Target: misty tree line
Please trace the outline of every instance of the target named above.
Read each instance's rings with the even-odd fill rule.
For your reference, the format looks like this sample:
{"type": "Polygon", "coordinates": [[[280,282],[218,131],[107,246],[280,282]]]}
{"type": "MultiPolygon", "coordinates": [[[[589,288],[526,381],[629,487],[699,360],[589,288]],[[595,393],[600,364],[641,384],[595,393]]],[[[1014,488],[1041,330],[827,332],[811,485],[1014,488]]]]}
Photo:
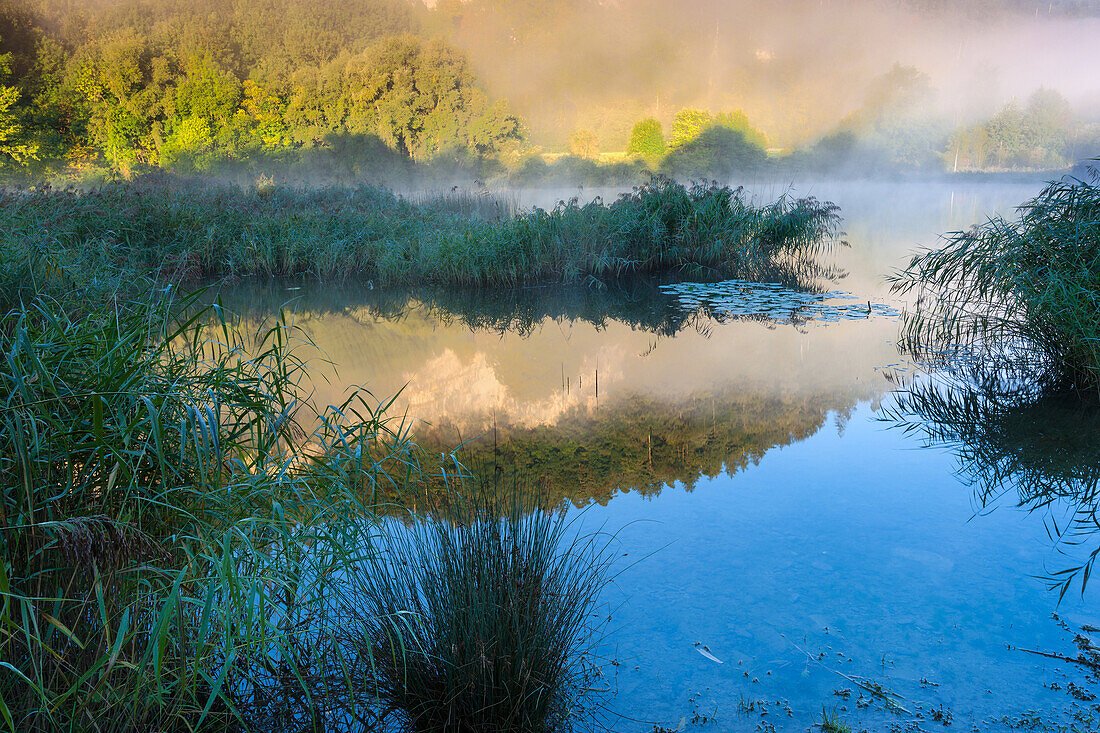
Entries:
{"type": "MultiPolygon", "coordinates": [[[[514,44],[534,44],[524,29],[552,25],[556,12],[592,6],[596,0],[496,0],[442,1],[432,9],[411,0],[53,0],[0,0],[0,171],[29,175],[106,170],[125,175],[160,166],[185,172],[297,166],[344,178],[422,164],[454,165],[481,172],[509,172],[520,181],[539,181],[550,171],[539,144],[553,137],[515,111],[508,99],[490,97],[467,54],[444,39],[489,17],[508,23],[514,44]]],[[[566,142],[570,154],[552,166],[563,177],[627,180],[649,171],[720,178],[770,165],[829,170],[850,166],[966,170],[1061,167],[1098,151],[1100,129],[1075,123],[1069,104],[1056,91],[1040,90],[1020,104],[1011,103],[987,121],[961,125],[927,115],[933,91],[927,77],[912,67],[896,65],[869,85],[861,106],[815,142],[768,157],[769,138],[741,110],[713,112],[691,106],[638,120],[627,140],[603,140],[590,128],[573,129],[566,142]],[[627,158],[610,165],[600,149],[626,153],[627,158]]],[[[1062,13],[1078,12],[1070,0],[1048,5],[1062,13]]],[[[901,4],[935,6],[939,0],[898,0],[901,4]]],[[[964,6],[983,13],[986,5],[976,0],[964,6]]]]}
{"type": "MultiPolygon", "coordinates": [[[[929,115],[934,92],[927,76],[912,67],[897,65],[873,82],[860,108],[840,121],[836,128],[810,145],[772,160],[782,166],[833,171],[853,165],[863,169],[975,171],[1060,168],[1100,153],[1100,126],[1076,124],[1070,103],[1056,90],[1039,88],[1022,104],[1010,101],[988,120],[954,127],[948,120],[929,115]]],[[[740,132],[741,146],[730,141],[725,163],[741,170],[761,166],[767,139],[764,133],[752,127],[742,111],[712,115],[705,110],[687,109],[675,115],[667,142],[660,121],[650,117],[635,123],[626,152],[654,161],[664,160],[664,168],[672,173],[693,168],[682,159],[691,160],[696,171],[708,172],[723,166],[704,166],[696,149],[701,132],[717,139],[719,128],[740,132]]]]}

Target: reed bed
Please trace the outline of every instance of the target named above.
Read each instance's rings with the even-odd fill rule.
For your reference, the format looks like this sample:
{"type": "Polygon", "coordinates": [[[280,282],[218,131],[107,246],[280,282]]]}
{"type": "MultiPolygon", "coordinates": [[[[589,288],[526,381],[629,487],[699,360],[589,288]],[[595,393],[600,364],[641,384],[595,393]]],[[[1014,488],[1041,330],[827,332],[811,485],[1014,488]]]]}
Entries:
{"type": "Polygon", "coordinates": [[[11,302],[20,292],[56,281],[58,290],[89,283],[117,283],[135,269],[173,282],[225,277],[300,275],[371,278],[375,283],[501,286],[608,279],[638,273],[721,271],[817,251],[838,238],[839,217],[836,206],[811,199],[782,198],[768,205],[752,205],[743,191],[713,184],[685,186],[659,177],[610,203],[563,201],[550,211],[535,208],[503,216],[508,206],[466,201],[424,200],[413,202],[374,187],[309,189],[263,188],[248,190],[225,186],[118,182],[87,192],[54,189],[10,190],[0,193],[0,260],[11,265],[0,284],[11,302]]]}
{"type": "Polygon", "coordinates": [[[310,729],[340,686],[328,666],[331,633],[324,602],[334,573],[347,559],[342,549],[369,518],[369,495],[383,483],[388,493],[416,467],[413,447],[364,394],[352,394],[344,405],[316,411],[297,387],[306,365],[296,357],[297,332],[283,320],[258,334],[237,334],[214,307],[201,309],[158,295],[111,309],[71,316],[61,303],[40,301],[4,317],[0,331],[0,590],[0,726],[10,730],[159,730],[310,729]]]}
{"type": "Polygon", "coordinates": [[[902,338],[904,348],[935,363],[964,355],[989,362],[1011,364],[1034,379],[1062,389],[1093,392],[1100,390],[1100,186],[1095,178],[1089,181],[1066,178],[1049,184],[1037,197],[1019,207],[1016,220],[997,217],[968,231],[946,234],[943,246],[915,255],[906,269],[892,277],[894,291],[916,296],[914,306],[905,313],[902,338]]]}
{"type": "Polygon", "coordinates": [[[298,356],[312,346],[284,316],[257,331],[240,331],[218,303],[201,307],[199,294],[173,297],[169,288],[139,301],[65,303],[40,297],[0,318],[0,624],[0,729],[96,731],[384,731],[397,726],[419,731],[547,731],[568,729],[583,698],[591,613],[610,555],[586,537],[566,542],[564,515],[535,506],[505,505],[464,503],[465,474],[445,493],[447,511],[402,525],[379,518],[379,501],[404,501],[440,484],[404,426],[364,392],[352,391],[340,405],[317,407],[301,387],[310,366],[298,356]]]}

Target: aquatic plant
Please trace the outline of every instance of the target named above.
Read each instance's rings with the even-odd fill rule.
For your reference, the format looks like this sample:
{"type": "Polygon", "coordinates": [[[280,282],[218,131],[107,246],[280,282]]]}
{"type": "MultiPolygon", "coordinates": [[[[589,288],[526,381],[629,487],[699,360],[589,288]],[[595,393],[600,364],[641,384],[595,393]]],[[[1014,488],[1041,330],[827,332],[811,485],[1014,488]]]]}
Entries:
{"type": "Polygon", "coordinates": [[[714,184],[687,187],[666,179],[655,179],[610,203],[563,201],[552,210],[532,209],[501,217],[479,213],[504,208],[433,201],[412,202],[373,187],[297,190],[278,187],[246,190],[228,186],[169,184],[157,180],[107,185],[91,191],[41,189],[0,192],[0,261],[15,266],[3,286],[1,307],[10,307],[29,291],[65,292],[86,284],[124,281],[138,271],[172,282],[221,277],[307,274],[326,277],[362,277],[376,282],[492,286],[613,279],[631,274],[748,272],[785,260],[812,256],[838,239],[838,207],[814,200],[782,198],[769,205],[753,205],[743,192],[714,184]]]}
{"type": "Polygon", "coordinates": [[[596,605],[612,564],[608,536],[581,534],[561,508],[524,503],[518,493],[480,488],[464,495],[451,494],[429,522],[413,516],[410,524],[392,527],[367,547],[343,594],[344,648],[350,649],[347,665],[367,696],[376,696],[389,721],[408,731],[547,732],[569,730],[589,691],[592,643],[601,619],[596,605]]]}
{"type": "Polygon", "coordinates": [[[344,562],[345,529],[367,516],[371,491],[414,467],[412,447],[364,394],[353,394],[343,405],[318,412],[297,387],[305,368],[294,347],[299,335],[284,319],[255,334],[235,332],[217,307],[196,309],[193,297],[176,300],[155,292],[146,300],[71,314],[62,303],[40,300],[4,316],[0,324],[0,576],[0,728],[20,730],[173,730],[306,727],[321,714],[333,688],[325,600],[331,576],[344,562]]]}
{"type": "Polygon", "coordinates": [[[892,276],[894,292],[916,295],[915,302],[905,315],[901,345],[921,358],[941,362],[964,355],[1009,366],[1029,375],[1032,379],[1078,390],[1100,390],[1100,187],[1095,177],[1090,181],[1066,178],[1049,184],[1038,196],[1019,207],[1017,220],[996,217],[968,231],[946,234],[943,246],[916,255],[905,270],[892,276]]]}
{"type": "Polygon", "coordinates": [[[831,712],[822,707],[822,721],[814,724],[824,733],[851,733],[851,726],[841,718],[835,706],[831,712]]]}

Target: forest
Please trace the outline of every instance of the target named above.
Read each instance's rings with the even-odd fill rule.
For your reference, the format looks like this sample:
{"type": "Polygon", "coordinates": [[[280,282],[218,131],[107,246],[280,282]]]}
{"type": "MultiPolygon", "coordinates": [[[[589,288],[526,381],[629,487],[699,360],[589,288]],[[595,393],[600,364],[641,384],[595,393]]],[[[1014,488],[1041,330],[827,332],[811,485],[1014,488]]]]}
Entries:
{"type": "MultiPolygon", "coordinates": [[[[738,172],[967,171],[1064,168],[1097,152],[1100,123],[1077,112],[1061,92],[1041,87],[989,106],[983,116],[951,120],[937,110],[934,81],[917,66],[896,62],[864,70],[832,98],[848,100],[831,106],[807,76],[805,58],[779,64],[778,51],[757,49],[749,61],[715,55],[727,42],[724,14],[705,2],[688,3],[686,16],[712,13],[712,32],[674,28],[685,47],[714,45],[704,73],[685,78],[682,48],[635,31],[636,15],[650,21],[664,6],[650,0],[625,8],[592,0],[439,2],[431,7],[409,0],[324,0],[306,5],[289,0],[99,0],[0,0],[0,169],[7,178],[85,180],[124,178],[159,168],[183,174],[213,174],[337,181],[399,182],[429,170],[446,179],[506,178],[514,183],[564,182],[625,183],[645,180],[650,172],[727,180],[738,172]],[[562,58],[562,36],[577,38],[579,54],[593,55],[583,30],[597,22],[634,41],[578,63],[562,58]]],[[[894,12],[951,12],[974,24],[1005,13],[1006,4],[971,2],[945,9],[943,2],[893,2],[894,12]]],[[[1043,3],[1046,13],[1070,19],[1096,15],[1089,3],[1043,3]]],[[[831,12],[849,12],[856,2],[836,2],[831,12]]],[[[1015,5],[1024,17],[1034,4],[1022,0],[1015,5]]]]}

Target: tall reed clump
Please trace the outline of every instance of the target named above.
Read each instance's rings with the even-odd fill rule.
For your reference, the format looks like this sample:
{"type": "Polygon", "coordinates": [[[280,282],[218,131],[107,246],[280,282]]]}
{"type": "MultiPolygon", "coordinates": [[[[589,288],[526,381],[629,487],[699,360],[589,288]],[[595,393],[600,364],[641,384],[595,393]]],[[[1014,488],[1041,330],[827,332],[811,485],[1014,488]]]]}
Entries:
{"type": "Polygon", "coordinates": [[[409,732],[536,733],[570,730],[588,694],[593,669],[590,654],[602,615],[596,612],[599,594],[609,578],[612,556],[607,535],[581,533],[562,508],[523,506],[517,491],[510,500],[459,499],[429,522],[416,518],[406,525],[395,522],[375,544],[352,575],[341,605],[347,633],[343,642],[363,693],[377,699],[390,724],[409,732]]]}
{"type": "Polygon", "coordinates": [[[561,202],[551,210],[520,210],[438,198],[409,201],[377,188],[269,189],[246,190],[220,185],[117,183],[87,192],[46,190],[0,192],[0,261],[45,264],[11,277],[11,294],[35,281],[39,291],[50,281],[64,290],[74,278],[96,283],[116,282],[120,268],[150,272],[170,282],[229,276],[311,274],[328,277],[358,276],[386,283],[498,286],[613,278],[633,273],[686,272],[738,272],[783,258],[809,255],[838,239],[838,207],[813,200],[783,198],[769,205],[753,205],[742,191],[714,184],[685,186],[659,177],[610,203],[561,202]]]}
{"type": "Polygon", "coordinates": [[[1015,221],[997,217],[968,231],[947,234],[943,247],[919,253],[892,281],[895,292],[917,295],[914,306],[905,314],[902,344],[921,358],[940,359],[963,353],[1023,369],[1036,380],[1080,391],[1100,391],[1100,188],[1095,181],[1064,179],[1049,184],[1037,197],[1020,206],[1015,221]]]}
{"type": "Polygon", "coordinates": [[[331,676],[326,605],[331,576],[345,563],[345,528],[366,516],[370,493],[384,484],[387,492],[415,462],[411,446],[361,394],[341,406],[318,412],[303,398],[299,382],[307,366],[295,355],[296,332],[284,319],[255,335],[239,334],[213,309],[156,296],[75,316],[59,303],[40,300],[8,314],[0,322],[0,660],[0,729],[23,730],[158,730],[307,729],[321,716],[340,681],[331,676]]]}

